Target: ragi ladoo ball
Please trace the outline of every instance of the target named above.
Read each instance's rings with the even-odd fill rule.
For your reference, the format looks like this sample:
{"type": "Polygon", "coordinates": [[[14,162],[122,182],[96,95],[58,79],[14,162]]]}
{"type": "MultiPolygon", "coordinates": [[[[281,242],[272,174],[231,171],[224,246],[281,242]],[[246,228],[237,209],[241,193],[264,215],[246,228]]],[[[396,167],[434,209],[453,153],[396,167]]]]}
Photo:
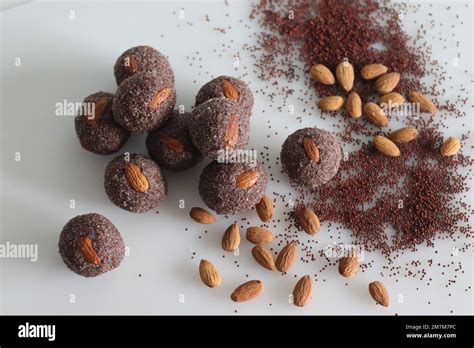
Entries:
{"type": "Polygon", "coordinates": [[[192,112],[192,119],[189,128],[191,138],[193,143],[203,156],[213,159],[220,157],[222,151],[244,149],[249,142],[250,125],[249,118],[243,114],[242,110],[236,103],[224,98],[213,98],[197,106],[192,112]]]}
{"type": "Polygon", "coordinates": [[[264,195],[268,179],[261,164],[254,165],[246,163],[220,163],[214,160],[205,167],[200,177],[199,186],[199,192],[202,199],[209,208],[220,214],[233,214],[253,208],[261,199],[264,195]]]}
{"type": "Polygon", "coordinates": [[[112,222],[100,214],[92,213],[77,216],[70,220],[64,227],[60,235],[58,246],[59,246],[59,252],[66,266],[72,271],[82,276],[89,277],[94,277],[118,267],[123,259],[125,251],[124,242],[119,232],[112,222]]]}
{"type": "Polygon", "coordinates": [[[210,81],[201,87],[196,97],[196,106],[201,104],[206,101],[213,98],[226,98],[237,103],[237,104],[243,111],[246,116],[251,117],[254,100],[253,95],[247,84],[243,81],[237,78],[228,76],[220,76],[210,81]]]}
{"type": "Polygon", "coordinates": [[[118,156],[109,163],[105,171],[104,184],[106,193],[109,198],[114,204],[123,209],[136,213],[143,213],[157,206],[166,197],[167,191],[167,183],[158,165],[150,159],[140,154],[131,154],[128,159],[125,155],[118,156]]]}
{"type": "Polygon", "coordinates": [[[174,73],[167,58],[164,55],[154,48],[149,46],[136,46],[127,50],[119,56],[114,66],[114,73],[116,80],[118,86],[127,78],[139,72],[155,72],[164,78],[174,81],[174,73]]]}
{"type": "Polygon", "coordinates": [[[285,141],[282,147],[281,154],[281,160],[283,169],[288,175],[290,180],[300,185],[307,186],[311,188],[315,188],[326,183],[336,175],[340,166],[341,156],[341,148],[335,137],[327,131],[316,128],[303,128],[290,135],[285,141]]]}
{"type": "Polygon", "coordinates": [[[124,81],[118,88],[113,105],[114,118],[118,123],[131,132],[149,132],[159,127],[166,121],[176,102],[176,94],[173,81],[169,77],[165,77],[155,72],[141,72],[134,75],[124,81]]]}
{"type": "Polygon", "coordinates": [[[146,139],[146,147],[151,158],[163,168],[178,171],[190,168],[199,162],[202,158],[202,156],[191,141],[188,127],[191,117],[190,113],[187,112],[181,113],[177,111],[173,111],[167,122],[160,128],[149,133],[146,139]]]}
{"type": "Polygon", "coordinates": [[[93,153],[106,155],[117,152],[125,143],[129,137],[130,132],[117,123],[114,119],[112,109],[114,94],[103,92],[97,92],[85,98],[81,109],[79,113],[75,118],[75,130],[80,143],[83,148],[93,153]]]}

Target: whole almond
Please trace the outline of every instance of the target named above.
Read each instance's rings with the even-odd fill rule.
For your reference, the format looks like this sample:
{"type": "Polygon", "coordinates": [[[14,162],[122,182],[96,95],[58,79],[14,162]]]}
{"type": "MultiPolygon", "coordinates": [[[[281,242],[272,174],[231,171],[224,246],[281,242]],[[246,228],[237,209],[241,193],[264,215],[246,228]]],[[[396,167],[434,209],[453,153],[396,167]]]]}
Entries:
{"type": "Polygon", "coordinates": [[[346,61],[344,62],[339,63],[336,69],[336,76],[339,83],[343,89],[347,92],[351,90],[353,86],[354,80],[354,70],[353,65],[346,61]]]}
{"type": "Polygon", "coordinates": [[[149,107],[153,110],[157,109],[159,105],[163,104],[169,97],[172,93],[172,89],[170,88],[164,88],[164,89],[157,91],[150,101],[149,103],[149,107]]]}
{"type": "Polygon", "coordinates": [[[388,69],[385,65],[381,64],[368,64],[361,69],[361,75],[363,79],[370,80],[378,77],[386,73],[387,73],[388,69]]]}
{"type": "Polygon", "coordinates": [[[237,115],[233,114],[231,117],[230,123],[224,133],[224,144],[226,148],[230,148],[230,149],[234,148],[238,140],[239,130],[239,124],[237,115]]]}
{"type": "Polygon", "coordinates": [[[104,97],[95,102],[94,105],[94,112],[87,117],[87,122],[92,125],[95,125],[100,120],[109,100],[105,97],[104,97]]]}
{"type": "Polygon", "coordinates": [[[420,110],[421,112],[425,112],[433,114],[437,111],[437,107],[435,105],[428,97],[416,91],[413,91],[407,95],[410,102],[419,104],[420,110]]]}
{"type": "Polygon", "coordinates": [[[236,87],[229,80],[223,79],[221,82],[221,89],[224,96],[229,99],[233,101],[238,101],[239,97],[239,93],[236,87]]]}
{"type": "Polygon", "coordinates": [[[342,257],[339,261],[339,272],[342,276],[347,277],[351,277],[357,272],[359,265],[358,256],[356,255],[351,255],[346,257],[342,257]]]}
{"type": "Polygon", "coordinates": [[[232,301],[237,302],[242,302],[247,301],[253,299],[259,295],[263,292],[264,288],[263,282],[259,280],[252,280],[238,286],[231,295],[232,301]]]}
{"type": "Polygon", "coordinates": [[[384,285],[379,281],[375,281],[369,284],[369,292],[372,297],[375,301],[383,306],[388,307],[389,303],[389,296],[387,291],[384,285]]]}
{"type": "Polygon", "coordinates": [[[211,288],[217,287],[221,285],[222,279],[221,281],[221,276],[218,270],[217,269],[210,261],[202,259],[200,262],[199,269],[200,278],[205,285],[211,288]]]}
{"type": "Polygon", "coordinates": [[[396,144],[394,142],[387,138],[379,135],[374,138],[373,142],[374,146],[378,151],[386,156],[393,157],[399,157],[400,155],[400,151],[396,144]]]}
{"type": "Polygon", "coordinates": [[[267,249],[264,247],[260,245],[256,245],[256,246],[252,248],[252,254],[254,258],[260,265],[269,270],[274,271],[275,269],[275,264],[272,253],[267,249]]]}
{"type": "Polygon", "coordinates": [[[315,235],[320,229],[320,222],[318,216],[310,209],[306,207],[303,207],[298,210],[298,220],[299,224],[303,229],[305,232],[311,235],[315,235]]]}
{"type": "Polygon", "coordinates": [[[240,235],[240,231],[238,226],[235,222],[227,228],[223,236],[222,241],[222,247],[225,251],[229,251],[230,252],[234,251],[239,247],[241,239],[240,235]]]}
{"type": "Polygon", "coordinates": [[[254,186],[257,182],[259,178],[260,175],[258,171],[254,170],[249,170],[240,174],[236,179],[236,185],[240,188],[245,189],[249,189],[254,186]]]}
{"type": "Polygon", "coordinates": [[[159,137],[159,141],[171,150],[177,153],[183,153],[185,149],[184,145],[181,141],[171,137],[171,136],[165,134],[161,134],[159,137]]]}
{"type": "Polygon", "coordinates": [[[216,218],[212,213],[205,209],[198,207],[193,207],[190,211],[190,217],[195,221],[202,224],[211,224],[215,222],[216,218]]]}
{"type": "Polygon", "coordinates": [[[318,163],[319,163],[320,159],[320,155],[319,150],[314,140],[307,137],[303,139],[303,146],[305,151],[311,162],[318,163]]]}
{"type": "Polygon", "coordinates": [[[262,222],[266,222],[270,220],[273,216],[274,209],[272,203],[270,199],[267,195],[264,195],[260,201],[261,202],[257,203],[255,207],[258,215],[262,222]]]}
{"type": "Polygon", "coordinates": [[[400,94],[396,92],[391,92],[380,97],[380,99],[379,103],[382,107],[386,107],[390,109],[394,107],[398,107],[399,106],[405,102],[405,98],[400,94]]]}
{"type": "Polygon", "coordinates": [[[359,118],[362,114],[362,102],[360,97],[356,92],[352,91],[347,98],[345,106],[346,111],[351,118],[359,118]]]}
{"type": "Polygon", "coordinates": [[[141,170],[138,166],[126,160],[124,170],[126,179],[130,186],[136,191],[141,193],[145,193],[149,188],[149,184],[148,180],[141,170]]]}
{"type": "Polygon", "coordinates": [[[260,227],[249,227],[248,229],[247,227],[246,238],[252,243],[258,245],[262,245],[267,244],[271,242],[275,239],[275,237],[273,233],[267,229],[260,227]]]}
{"type": "Polygon", "coordinates": [[[297,283],[293,291],[293,304],[299,307],[305,306],[310,300],[312,296],[312,290],[313,286],[311,277],[308,275],[304,275],[297,283]]]}
{"type": "Polygon", "coordinates": [[[417,129],[413,127],[406,127],[397,130],[388,135],[389,139],[396,143],[406,143],[411,141],[415,139],[417,135],[417,129]]]}
{"type": "Polygon", "coordinates": [[[400,73],[396,72],[390,72],[392,73],[387,73],[381,76],[375,81],[375,86],[374,84],[376,91],[380,94],[386,94],[391,92],[395,89],[398,84],[400,80],[400,73]]]}
{"type": "Polygon", "coordinates": [[[287,272],[292,266],[296,260],[297,248],[296,244],[295,242],[291,242],[284,247],[282,248],[277,257],[275,264],[277,269],[281,272],[287,272]]]}
{"type": "Polygon", "coordinates": [[[323,84],[326,85],[331,85],[335,84],[335,80],[334,76],[330,70],[325,66],[321,64],[315,64],[317,65],[313,65],[310,71],[311,76],[318,82],[323,84]]]}
{"type": "Polygon", "coordinates": [[[130,75],[134,74],[139,71],[139,66],[136,58],[135,55],[130,55],[124,58],[124,69],[127,75],[130,75]]]}
{"type": "Polygon", "coordinates": [[[441,155],[447,157],[456,155],[459,151],[461,147],[461,143],[458,139],[453,137],[449,137],[442,145],[440,149],[440,151],[441,155]]]}
{"type": "Polygon", "coordinates": [[[327,111],[336,111],[340,109],[341,109],[344,104],[344,98],[340,96],[327,96],[319,100],[318,105],[322,110],[327,111]]]}
{"type": "Polygon", "coordinates": [[[369,103],[364,104],[363,109],[364,116],[366,117],[368,121],[378,127],[384,127],[388,126],[388,119],[386,115],[382,109],[376,104],[372,102],[367,102],[369,103]]]}
{"type": "Polygon", "coordinates": [[[79,251],[88,262],[96,266],[100,264],[100,259],[94,248],[92,244],[92,240],[88,238],[82,236],[78,238],[76,246],[79,251]]]}

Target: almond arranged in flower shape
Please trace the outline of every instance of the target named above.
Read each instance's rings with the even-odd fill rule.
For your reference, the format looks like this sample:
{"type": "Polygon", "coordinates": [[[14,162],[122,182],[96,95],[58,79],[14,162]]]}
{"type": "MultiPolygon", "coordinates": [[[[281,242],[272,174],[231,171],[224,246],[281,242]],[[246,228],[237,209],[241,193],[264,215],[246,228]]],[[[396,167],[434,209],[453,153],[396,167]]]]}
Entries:
{"type": "Polygon", "coordinates": [[[221,82],[221,88],[222,92],[226,98],[231,100],[234,101],[238,101],[239,97],[239,93],[235,86],[229,80],[223,79],[221,82]]]}
{"type": "Polygon", "coordinates": [[[258,215],[262,222],[266,222],[270,220],[273,216],[274,209],[272,203],[270,199],[267,195],[264,195],[260,201],[261,202],[257,203],[255,207],[258,215]]]}
{"type": "Polygon", "coordinates": [[[224,134],[224,143],[225,147],[230,149],[234,148],[238,140],[239,130],[239,124],[237,115],[233,114],[231,118],[230,122],[224,134]]]}
{"type": "Polygon", "coordinates": [[[346,102],[345,107],[346,111],[351,118],[359,118],[362,114],[362,102],[360,97],[356,92],[352,91],[349,95],[346,102]]]}
{"type": "Polygon", "coordinates": [[[200,261],[199,270],[200,277],[203,283],[207,286],[211,288],[217,287],[221,285],[222,279],[221,281],[221,276],[219,272],[215,266],[209,261],[204,259],[200,261]]]}
{"type": "Polygon", "coordinates": [[[336,77],[339,83],[343,89],[347,92],[351,90],[353,86],[355,74],[354,76],[354,69],[351,63],[345,61],[340,63],[339,63],[336,69],[336,77]]]}
{"type": "Polygon", "coordinates": [[[312,296],[313,286],[311,277],[308,275],[304,275],[297,283],[293,291],[293,304],[299,307],[305,306],[310,300],[312,296]]]}
{"type": "Polygon", "coordinates": [[[227,228],[223,236],[222,241],[222,247],[225,251],[229,251],[230,252],[234,251],[239,247],[241,239],[240,235],[240,231],[238,226],[235,222],[227,228]]]}
{"type": "Polygon", "coordinates": [[[159,105],[163,104],[169,97],[172,93],[172,89],[170,88],[164,88],[163,90],[157,91],[149,103],[149,107],[153,110],[157,109],[159,105]]]}
{"type": "Polygon", "coordinates": [[[396,144],[394,142],[387,138],[383,136],[377,135],[379,136],[375,136],[373,143],[375,148],[381,153],[385,155],[385,156],[394,157],[399,157],[400,155],[400,151],[396,144]]]}
{"type": "Polygon", "coordinates": [[[396,130],[389,135],[388,136],[389,139],[396,143],[406,143],[411,141],[415,139],[417,135],[417,129],[413,127],[407,127],[396,130]]]}
{"type": "Polygon", "coordinates": [[[159,141],[167,147],[173,151],[177,153],[183,153],[185,149],[184,144],[180,141],[169,136],[165,134],[161,134],[159,137],[159,141]]]}
{"type": "Polygon", "coordinates": [[[440,151],[441,155],[447,157],[456,155],[459,151],[461,147],[460,141],[456,138],[452,137],[450,137],[443,143],[440,149],[440,151]]]}
{"type": "Polygon", "coordinates": [[[311,162],[318,163],[319,163],[320,159],[320,153],[318,148],[314,140],[310,138],[307,137],[303,139],[303,146],[305,151],[311,162]]]}
{"type": "Polygon", "coordinates": [[[251,280],[237,287],[231,295],[232,301],[237,302],[242,302],[247,301],[253,299],[259,295],[263,292],[264,288],[263,282],[259,280],[251,280]]]}
{"type": "Polygon", "coordinates": [[[426,96],[416,91],[413,91],[407,95],[410,102],[419,104],[420,110],[421,112],[425,112],[433,114],[437,111],[437,109],[434,103],[426,96]]]}
{"type": "Polygon", "coordinates": [[[252,243],[258,245],[262,245],[267,244],[273,241],[275,238],[274,234],[270,231],[264,228],[260,227],[249,227],[248,229],[247,227],[246,238],[252,243]]]}
{"type": "Polygon", "coordinates": [[[257,182],[259,178],[260,174],[258,171],[254,170],[249,170],[240,174],[236,179],[236,184],[239,188],[244,189],[249,189],[254,186],[257,182]]]}
{"type": "Polygon", "coordinates": [[[91,239],[84,237],[79,237],[76,246],[78,250],[88,262],[96,266],[100,264],[100,259],[95,250],[93,247],[91,239]]]}
{"type": "Polygon", "coordinates": [[[193,207],[190,211],[190,217],[195,221],[202,224],[211,224],[215,222],[216,218],[212,213],[205,209],[198,207],[193,207]]]}
{"type": "Polygon", "coordinates": [[[340,109],[341,109],[344,104],[344,98],[340,96],[331,96],[323,97],[318,103],[318,105],[322,110],[327,111],[336,111],[340,109]]]}
{"type": "Polygon", "coordinates": [[[391,92],[380,97],[380,99],[379,103],[382,107],[386,107],[389,109],[399,106],[405,102],[405,98],[403,96],[396,92],[391,92]]]}
{"type": "Polygon", "coordinates": [[[260,245],[256,245],[256,246],[252,248],[252,254],[254,258],[260,265],[269,270],[274,271],[275,269],[275,264],[272,253],[269,250],[264,247],[260,245]]]}
{"type": "Polygon", "coordinates": [[[136,191],[140,193],[144,193],[148,190],[149,186],[148,180],[141,170],[138,166],[126,160],[124,170],[126,179],[130,186],[136,191]]]}
{"type": "Polygon", "coordinates": [[[347,277],[351,277],[357,272],[359,265],[359,263],[357,255],[351,255],[346,257],[342,257],[339,261],[339,272],[342,276],[347,277]]]}
{"type": "Polygon", "coordinates": [[[390,72],[392,73],[387,73],[379,77],[375,82],[375,88],[378,93],[383,95],[391,92],[395,89],[398,84],[400,80],[400,73],[394,72],[390,72]]]}
{"type": "Polygon", "coordinates": [[[303,229],[305,232],[311,235],[315,235],[320,229],[320,222],[318,216],[310,209],[306,207],[301,207],[298,211],[298,220],[299,224],[303,229]]]}
{"type": "Polygon", "coordinates": [[[387,73],[388,69],[385,65],[381,64],[368,64],[361,69],[361,75],[363,79],[367,80],[371,80],[375,78],[379,77],[384,74],[387,73]]]}
{"type": "Polygon", "coordinates": [[[87,120],[88,124],[95,125],[99,121],[107,105],[107,99],[108,98],[104,97],[95,102],[94,104],[94,108],[92,114],[88,115],[87,120]]]}
{"type": "Polygon", "coordinates": [[[130,56],[124,57],[124,69],[128,76],[136,73],[139,71],[139,66],[136,58],[135,55],[128,55],[130,56]]]}
{"type": "Polygon", "coordinates": [[[316,64],[311,68],[310,73],[311,75],[316,81],[325,85],[331,85],[335,84],[335,80],[334,76],[330,70],[325,66],[321,64],[316,64]]]}
{"type": "Polygon", "coordinates": [[[366,119],[371,123],[378,127],[384,127],[388,126],[388,119],[386,115],[382,109],[376,104],[372,102],[367,102],[363,107],[363,112],[366,119]]]}
{"type": "Polygon", "coordinates": [[[275,264],[277,269],[281,272],[287,272],[292,266],[296,260],[297,248],[296,244],[295,242],[291,242],[284,247],[282,248],[277,257],[275,264]]]}
{"type": "Polygon", "coordinates": [[[369,292],[372,297],[375,301],[383,306],[388,307],[389,303],[389,296],[387,291],[384,285],[379,281],[375,281],[369,284],[369,292]]]}

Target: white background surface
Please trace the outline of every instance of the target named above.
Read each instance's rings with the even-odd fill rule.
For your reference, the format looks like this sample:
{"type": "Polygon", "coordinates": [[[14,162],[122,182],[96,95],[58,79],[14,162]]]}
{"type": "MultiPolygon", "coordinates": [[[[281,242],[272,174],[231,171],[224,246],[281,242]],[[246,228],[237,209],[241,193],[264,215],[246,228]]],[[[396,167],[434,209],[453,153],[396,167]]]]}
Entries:
{"type": "MultiPolygon", "coordinates": [[[[117,208],[107,199],[103,187],[103,171],[113,157],[95,155],[82,150],[75,136],[73,117],[55,117],[55,104],[64,100],[80,103],[85,96],[100,90],[114,92],[113,63],[125,49],[140,44],[152,45],[168,55],[175,71],[178,102],[190,110],[199,87],[213,77],[225,74],[238,76],[248,73],[244,78],[255,92],[263,85],[252,72],[253,63],[241,46],[252,41],[250,35],[255,24],[248,21],[249,3],[245,1],[231,1],[228,7],[221,1],[131,3],[89,3],[59,2],[30,3],[2,12],[1,34],[2,44],[1,138],[2,172],[1,242],[39,244],[39,258],[37,262],[21,259],[1,259],[0,312],[11,314],[35,313],[54,314],[92,313],[165,314],[233,314],[235,310],[242,314],[450,314],[472,313],[472,279],[472,252],[462,253],[454,259],[462,262],[464,274],[456,273],[458,283],[446,290],[444,284],[454,274],[439,275],[439,270],[428,269],[433,280],[430,286],[415,279],[386,277],[381,271],[386,261],[376,253],[369,254],[375,266],[349,280],[338,275],[336,267],[328,268],[316,284],[312,302],[302,310],[291,305],[287,300],[299,276],[315,273],[322,263],[297,264],[286,276],[269,272],[257,265],[250,255],[251,245],[243,239],[239,256],[224,253],[220,247],[221,234],[234,219],[219,217],[218,223],[207,227],[195,224],[187,217],[191,206],[203,206],[197,191],[199,174],[207,161],[184,173],[168,174],[169,195],[165,203],[149,213],[138,215],[117,208]],[[118,269],[96,278],[87,279],[70,272],[63,263],[57,251],[57,241],[63,225],[73,216],[96,211],[108,217],[121,232],[130,253],[118,269]],[[249,279],[262,279],[266,287],[264,293],[251,303],[234,304],[228,297],[237,285],[249,279]],[[223,284],[219,289],[208,289],[199,281],[198,264],[201,257],[213,261],[223,274],[223,284]],[[367,283],[380,278],[389,290],[393,304],[387,309],[375,305],[367,290],[367,283]],[[238,52],[241,57],[241,65],[234,71],[234,56],[238,52]],[[185,199],[186,209],[178,209],[179,199],[185,199]],[[21,163],[14,160],[15,152],[21,152],[21,163]],[[215,27],[226,27],[226,35],[216,31],[215,27]],[[14,67],[16,57],[21,57],[21,67],[14,67]],[[186,18],[179,19],[179,11],[183,7],[186,18]],[[75,210],[68,207],[71,199],[76,201],[75,210]],[[70,19],[70,10],[75,10],[76,19],[70,19]],[[212,22],[204,21],[207,13],[212,22]],[[402,294],[403,304],[396,301],[402,294]]],[[[334,120],[322,121],[318,115],[305,115],[297,92],[291,99],[296,111],[294,115],[277,111],[278,101],[271,109],[265,95],[256,94],[250,147],[261,151],[265,145],[270,147],[270,172],[280,183],[271,182],[267,192],[290,192],[288,180],[274,164],[286,135],[305,126],[330,127],[334,120]],[[302,124],[295,119],[302,116],[302,124]]],[[[457,95],[457,86],[462,83],[472,88],[472,5],[467,10],[463,3],[449,3],[454,10],[444,11],[448,3],[438,2],[432,8],[425,2],[417,15],[419,24],[442,18],[447,33],[433,33],[447,37],[447,50],[435,48],[434,53],[442,62],[449,61],[460,52],[459,66],[449,72],[454,78],[446,82],[447,98],[457,95]],[[462,44],[457,48],[452,33],[462,44]]],[[[458,243],[436,241],[436,249],[423,248],[415,255],[408,253],[397,261],[400,266],[414,259],[447,263],[454,260],[449,254],[458,243]]],[[[143,135],[133,135],[122,151],[146,153],[143,135]]],[[[453,121],[448,134],[458,136],[462,134],[461,122],[471,125],[470,120],[453,121]]],[[[251,211],[235,218],[248,217],[252,225],[260,224],[256,214],[251,211]]],[[[324,230],[318,235],[321,247],[331,242],[324,230]]],[[[407,31],[414,35],[414,27],[407,13],[407,31]]],[[[283,217],[283,204],[278,201],[276,214],[283,217]]],[[[286,223],[283,218],[274,230],[281,232],[286,223]]],[[[472,100],[465,108],[472,114],[472,100]]]]}

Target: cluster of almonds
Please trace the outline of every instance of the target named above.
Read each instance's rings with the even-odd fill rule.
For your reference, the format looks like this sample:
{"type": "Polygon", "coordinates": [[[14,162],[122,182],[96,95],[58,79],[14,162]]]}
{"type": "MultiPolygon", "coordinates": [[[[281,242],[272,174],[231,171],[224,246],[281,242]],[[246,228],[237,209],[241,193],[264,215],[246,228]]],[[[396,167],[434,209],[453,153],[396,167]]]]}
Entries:
{"type": "MultiPolygon", "coordinates": [[[[246,233],[246,238],[250,243],[255,244],[251,251],[252,256],[258,264],[270,271],[288,272],[295,262],[297,257],[297,244],[292,242],[284,246],[279,252],[276,259],[265,245],[275,240],[274,234],[268,229],[261,227],[248,227],[246,233]]],[[[263,292],[265,286],[261,280],[252,280],[239,285],[229,297],[235,302],[247,301],[255,298],[263,292]]],[[[305,306],[311,300],[313,288],[313,282],[310,275],[305,275],[298,280],[293,290],[293,304],[299,307],[305,306]]],[[[215,265],[208,260],[202,259],[199,266],[200,278],[205,285],[211,288],[220,287],[222,280],[220,273],[215,265]]],[[[311,235],[315,235],[320,229],[320,222],[317,216],[310,208],[303,206],[298,209],[298,221],[302,230],[311,235]]],[[[222,240],[222,249],[228,252],[234,252],[240,245],[241,239],[239,226],[235,223],[226,228],[222,240]]],[[[359,264],[357,255],[340,258],[339,269],[340,274],[345,277],[351,277],[357,272],[359,264]]],[[[376,302],[384,306],[388,306],[389,298],[387,290],[379,280],[369,284],[369,292],[376,302]]],[[[273,215],[274,208],[269,197],[265,195],[255,208],[260,219],[264,222],[270,221],[273,215]]],[[[211,224],[216,221],[216,217],[208,211],[199,207],[193,207],[190,212],[191,218],[198,223],[211,224]]]]}
{"type": "MultiPolygon", "coordinates": [[[[352,118],[356,119],[364,115],[368,122],[380,128],[388,126],[389,122],[385,110],[398,107],[405,102],[405,98],[400,94],[394,91],[400,80],[400,72],[388,72],[388,67],[382,64],[368,64],[361,69],[360,74],[363,79],[368,81],[375,80],[374,89],[380,96],[378,104],[371,102],[362,103],[361,97],[353,88],[355,78],[354,67],[349,62],[345,61],[338,64],[336,68],[336,79],[330,69],[321,64],[314,65],[310,71],[311,76],[319,83],[326,85],[334,85],[337,81],[344,91],[349,93],[346,100],[341,96],[337,95],[324,97],[318,102],[318,106],[325,111],[338,111],[345,105],[346,113],[352,118]]],[[[387,137],[378,134],[373,141],[374,146],[378,151],[387,156],[394,157],[400,156],[400,151],[395,143],[405,143],[414,139],[418,131],[412,127],[406,127],[393,132],[387,137]]],[[[417,91],[412,91],[407,96],[409,101],[419,106],[420,111],[432,114],[437,111],[435,104],[426,96],[417,91]]],[[[441,156],[453,156],[460,150],[460,140],[450,136],[442,145],[440,149],[441,156]]]]}

